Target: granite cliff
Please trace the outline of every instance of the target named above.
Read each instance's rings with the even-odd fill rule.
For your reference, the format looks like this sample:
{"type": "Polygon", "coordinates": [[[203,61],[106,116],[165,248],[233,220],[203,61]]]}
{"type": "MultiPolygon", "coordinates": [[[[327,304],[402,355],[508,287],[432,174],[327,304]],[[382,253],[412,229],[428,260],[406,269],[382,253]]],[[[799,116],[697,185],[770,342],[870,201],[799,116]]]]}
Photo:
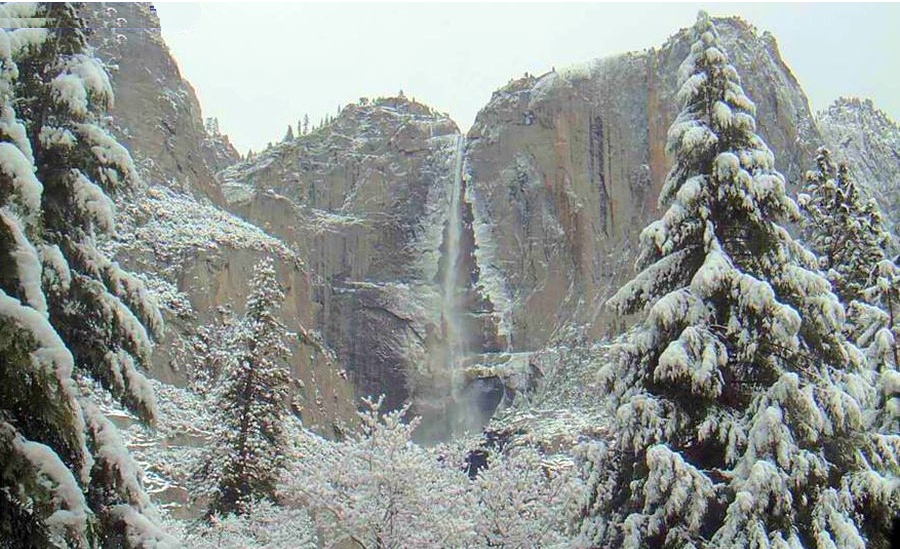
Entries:
{"type": "MultiPolygon", "coordinates": [[[[508,294],[512,345],[519,350],[538,350],[566,327],[581,326],[594,337],[614,333],[622,321],[608,316],[602,305],[611,292],[632,274],[633,248],[639,231],[658,214],[657,197],[669,166],[665,153],[666,131],[680,108],[675,100],[678,67],[690,47],[682,30],[660,48],[593,61],[583,66],[515,80],[496,92],[469,132],[468,165],[477,222],[494,243],[490,261],[502,274],[508,294]]],[[[781,58],[774,38],[737,19],[721,19],[716,22],[747,91],[757,106],[758,131],[775,153],[779,168],[793,183],[806,168],[820,138],[803,91],[781,58]]]]}
{"type": "MultiPolygon", "coordinates": [[[[140,163],[149,189],[122,204],[127,239],[112,246],[121,260],[159,280],[160,294],[180,296],[195,316],[182,318],[170,310],[177,331],[159,348],[156,377],[181,383],[176,354],[195,323],[214,322],[219,307],[239,308],[246,295],[245,275],[261,253],[277,255],[281,282],[290,291],[283,318],[299,335],[292,369],[307,390],[304,417],[321,426],[351,417],[357,397],[384,393],[391,408],[411,401],[416,412],[438,419],[464,400],[482,421],[500,401],[532,386],[559,358],[558,345],[590,345],[618,332],[628,320],[612,318],[602,306],[607,296],[632,273],[634,243],[640,230],[658,214],[656,198],[667,170],[666,132],[678,109],[675,98],[678,67],[688,51],[686,30],[679,31],[660,47],[589,62],[584,65],[516,79],[496,91],[465,137],[447,115],[404,97],[364,99],[343,108],[336,118],[308,133],[282,141],[250,158],[240,159],[225,136],[203,124],[197,98],[160,37],[157,18],[147,4],[109,4],[92,9],[101,31],[96,38],[102,56],[119,66],[113,75],[118,99],[113,115],[121,137],[140,163]],[[210,250],[196,235],[208,230],[217,244],[210,250]]],[[[897,186],[888,166],[896,166],[896,128],[858,105],[833,107],[815,119],[801,87],[780,55],[775,39],[737,18],[715,21],[757,111],[758,130],[777,156],[779,168],[795,186],[820,145],[830,143],[859,168],[875,195],[889,208],[897,186]],[[879,128],[846,140],[847,126],[879,128]],[[885,136],[876,148],[864,146],[872,135],[885,136]]]]}
{"type": "Polygon", "coordinates": [[[224,309],[241,313],[249,291],[248,276],[256,262],[266,255],[275,258],[280,283],[288,294],[281,311],[282,319],[297,336],[292,342],[291,367],[305,422],[327,434],[333,434],[335,426],[354,419],[353,389],[331,351],[321,341],[314,323],[309,269],[289,246],[256,226],[218,207],[224,200],[214,174],[240,159],[227,137],[203,124],[199,102],[191,85],[181,76],[178,66],[161,37],[158,16],[148,3],[100,3],[87,5],[83,14],[92,28],[91,40],[99,57],[109,65],[116,101],[110,113],[117,138],[128,148],[143,179],[143,186],[131,195],[118,198],[118,237],[106,246],[118,262],[140,273],[163,307],[168,328],[164,339],[155,348],[152,376],[170,383],[186,385],[198,329],[216,323],[224,309]]]}
{"type": "Polygon", "coordinates": [[[877,202],[890,225],[896,228],[900,222],[900,126],[875,106],[871,100],[862,100],[855,98],[840,98],[816,116],[825,142],[836,154],[838,159],[848,162],[853,167],[855,177],[877,202]]]}

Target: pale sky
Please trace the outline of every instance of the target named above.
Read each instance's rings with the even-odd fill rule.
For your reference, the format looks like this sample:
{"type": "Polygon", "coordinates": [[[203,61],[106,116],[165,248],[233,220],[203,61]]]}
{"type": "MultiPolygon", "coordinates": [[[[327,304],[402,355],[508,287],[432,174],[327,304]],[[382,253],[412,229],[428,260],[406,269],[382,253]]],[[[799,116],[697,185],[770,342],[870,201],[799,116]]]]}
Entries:
{"type": "Polygon", "coordinates": [[[666,4],[508,3],[430,3],[309,3],[303,4],[245,3],[156,3],[163,34],[183,73],[198,93],[204,116],[216,116],[241,153],[281,139],[287,129],[306,113],[313,122],[360,98],[393,95],[400,91],[450,115],[465,132],[494,90],[526,72],[536,74],[622,52],[661,46],[670,35],[694,22],[698,9],[705,9],[712,15],[738,15],[775,35],[783,57],[805,89],[814,110],[823,108],[840,95],[867,97],[896,120],[900,120],[900,4],[772,4],[670,3],[666,4]]]}

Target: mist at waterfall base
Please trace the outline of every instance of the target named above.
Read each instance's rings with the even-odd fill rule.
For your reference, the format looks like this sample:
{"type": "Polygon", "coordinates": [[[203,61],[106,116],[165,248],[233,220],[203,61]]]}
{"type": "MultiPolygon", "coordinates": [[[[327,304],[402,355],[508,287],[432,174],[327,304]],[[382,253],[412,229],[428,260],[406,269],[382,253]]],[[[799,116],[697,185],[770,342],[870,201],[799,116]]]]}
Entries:
{"type": "Polygon", "coordinates": [[[464,250],[461,244],[466,226],[462,215],[466,207],[465,186],[463,182],[465,138],[459,136],[455,156],[453,177],[447,198],[448,203],[439,273],[442,344],[433,350],[430,391],[416,399],[413,410],[422,419],[414,435],[417,441],[424,444],[431,444],[452,439],[467,433],[479,434],[502,399],[503,389],[490,380],[470,378],[465,374],[472,359],[476,359],[478,355],[474,348],[478,346],[477,336],[467,320],[466,292],[470,277],[463,259],[464,250]]]}

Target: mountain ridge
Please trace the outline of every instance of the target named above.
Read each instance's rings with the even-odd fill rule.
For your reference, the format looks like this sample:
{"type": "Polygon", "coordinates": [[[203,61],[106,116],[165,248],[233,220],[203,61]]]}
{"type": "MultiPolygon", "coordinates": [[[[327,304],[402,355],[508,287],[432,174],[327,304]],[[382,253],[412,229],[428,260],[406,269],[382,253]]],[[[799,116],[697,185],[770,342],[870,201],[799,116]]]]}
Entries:
{"type": "MultiPolygon", "coordinates": [[[[658,214],[656,196],[670,164],[665,152],[666,130],[677,113],[677,68],[687,51],[686,28],[676,32],[661,46],[599,59],[567,69],[513,79],[496,90],[464,137],[451,117],[406,97],[367,99],[345,106],[330,123],[242,159],[223,135],[203,124],[198,100],[153,26],[159,23],[146,5],[110,4],[94,9],[100,20],[107,6],[149,28],[121,43],[102,43],[99,54],[120,64],[112,80],[121,97],[112,113],[149,186],[120,209],[131,241],[112,246],[120,262],[143,271],[167,308],[176,333],[158,346],[153,373],[158,378],[182,386],[188,382],[178,359],[193,335],[190,323],[214,324],[219,308],[240,307],[246,298],[246,274],[261,255],[276,254],[279,283],[291,290],[283,319],[298,336],[291,366],[303,404],[302,419],[321,433],[335,437],[352,421],[359,397],[384,393],[390,409],[411,403],[416,414],[448,405],[443,366],[449,347],[440,286],[449,264],[458,264],[466,334],[465,387],[488,409],[534,388],[541,379],[559,379],[565,358],[621,332],[628,320],[611,317],[602,305],[607,297],[630,273],[638,231],[658,214]],[[458,263],[446,260],[450,214],[461,219],[458,263]],[[461,191],[460,212],[452,212],[450,191],[458,174],[461,191]],[[193,237],[213,233],[216,246],[208,248],[193,237]],[[147,246],[132,245],[142,234],[147,246]],[[177,212],[182,228],[172,226],[177,212]]],[[[848,126],[837,114],[814,116],[799,82],[782,58],[774,37],[737,18],[715,19],[751,98],[756,101],[760,133],[775,152],[780,168],[797,189],[818,145],[829,144],[853,160],[861,152],[819,132],[820,120],[835,120],[828,130],[848,126]]],[[[871,160],[878,166],[897,148],[888,146],[871,160]]],[[[577,359],[580,377],[586,370],[584,357],[577,359]]],[[[555,433],[558,422],[545,418],[555,433]]]]}

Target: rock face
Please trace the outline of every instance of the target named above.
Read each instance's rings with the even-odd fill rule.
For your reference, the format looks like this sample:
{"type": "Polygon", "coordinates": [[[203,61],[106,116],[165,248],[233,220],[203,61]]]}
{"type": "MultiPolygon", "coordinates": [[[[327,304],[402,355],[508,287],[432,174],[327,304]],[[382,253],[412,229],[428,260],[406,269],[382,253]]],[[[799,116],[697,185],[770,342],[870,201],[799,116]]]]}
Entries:
{"type": "MultiPolygon", "coordinates": [[[[315,317],[326,341],[349,372],[360,396],[386,394],[386,405],[396,408],[419,391],[421,380],[433,381],[430,370],[437,367],[443,335],[439,284],[447,261],[442,262],[452,184],[458,164],[459,130],[447,116],[403,97],[367,101],[345,107],[336,119],[313,132],[279,144],[218,174],[227,208],[293,245],[314,274],[315,317]]],[[[467,258],[462,268],[471,294],[470,309],[491,310],[476,294],[477,273],[472,258],[474,247],[470,223],[463,244],[467,258]]],[[[481,322],[473,346],[488,348],[497,337],[482,313],[473,322],[481,322]]]]}
{"type": "Polygon", "coordinates": [[[111,73],[116,103],[111,113],[115,134],[131,153],[145,184],[130,196],[119,198],[118,238],[106,245],[118,262],[140,274],[163,307],[168,329],[165,339],[156,346],[151,374],[162,381],[182,385],[186,383],[194,338],[199,327],[215,325],[223,308],[241,313],[249,291],[249,276],[255,263],[266,255],[275,257],[279,282],[288,294],[280,313],[281,319],[297,337],[289,343],[293,352],[290,364],[305,424],[329,435],[336,424],[355,421],[354,392],[333,352],[323,344],[315,323],[310,271],[287,245],[257,227],[215,206],[224,200],[213,174],[240,159],[227,137],[204,125],[196,96],[190,85],[181,77],[176,63],[159,34],[159,20],[149,4],[135,3],[88,4],[82,14],[94,30],[90,38],[102,60],[116,68],[111,73]]]}
{"type": "Polygon", "coordinates": [[[841,98],[818,114],[818,124],[827,145],[835,152],[838,159],[849,163],[860,183],[878,202],[889,224],[896,228],[900,222],[900,127],[869,100],[841,98]]]}
{"type": "MultiPolygon", "coordinates": [[[[681,107],[676,104],[677,69],[689,51],[686,31],[680,31],[661,48],[599,60],[579,68],[516,80],[499,90],[479,114],[468,136],[467,162],[470,192],[479,233],[492,242],[488,260],[501,274],[509,308],[501,311],[507,318],[514,350],[536,350],[566,328],[583,324],[592,335],[607,334],[616,327],[601,304],[632,273],[633,251],[639,231],[659,214],[656,198],[669,166],[665,153],[666,131],[681,107]]],[[[715,21],[749,96],[757,103],[758,131],[775,153],[779,169],[793,182],[805,170],[820,139],[801,88],[779,56],[774,39],[736,18],[715,21]]]]}
{"type": "Polygon", "coordinates": [[[91,40],[101,58],[115,68],[111,72],[116,101],[110,113],[114,120],[120,142],[127,147],[148,180],[219,202],[221,198],[215,180],[215,172],[238,160],[239,156],[225,135],[208,133],[202,121],[200,105],[193,88],[181,75],[176,62],[161,37],[159,19],[149,3],[116,3],[88,4],[82,14],[94,31],[91,40]]]}
{"type": "MultiPolygon", "coordinates": [[[[675,101],[678,67],[687,54],[686,31],[681,31],[660,48],[600,60],[579,68],[516,80],[495,93],[469,133],[461,160],[455,156],[459,133],[451,120],[403,97],[349,105],[332,123],[222,171],[218,176],[227,208],[290,244],[308,265],[313,278],[316,326],[353,378],[358,395],[386,393],[389,407],[411,400],[426,414],[425,402],[440,409],[446,374],[439,365],[447,359],[446,318],[441,309],[441,279],[451,264],[455,266],[465,308],[468,360],[474,371],[493,372],[508,367],[497,353],[535,351],[574,330],[595,339],[620,328],[622,319],[611,319],[601,307],[607,296],[632,273],[633,248],[640,230],[658,214],[656,199],[669,165],[665,153],[666,131],[680,108],[675,101]],[[447,257],[451,196],[457,165],[461,171],[461,260],[452,263],[447,257]]],[[[774,39],[738,19],[721,19],[717,24],[747,91],[757,104],[758,130],[776,154],[779,167],[793,183],[808,166],[821,139],[800,86],[781,59],[774,39]]]]}
{"type": "Polygon", "coordinates": [[[254,265],[266,255],[274,259],[279,282],[285,291],[286,298],[279,312],[280,318],[294,335],[289,341],[291,375],[298,398],[298,411],[308,426],[329,435],[340,421],[353,422],[353,388],[341,374],[341,368],[334,355],[321,341],[311,314],[312,290],[308,273],[299,258],[280,241],[252,225],[211,205],[162,186],[155,186],[143,190],[140,197],[120,202],[117,239],[107,243],[107,249],[126,268],[138,273],[161,306],[166,320],[166,337],[155,346],[152,376],[164,382],[182,386],[188,383],[197,343],[196,336],[201,327],[214,327],[221,321],[223,312],[243,313],[254,265]]]}

